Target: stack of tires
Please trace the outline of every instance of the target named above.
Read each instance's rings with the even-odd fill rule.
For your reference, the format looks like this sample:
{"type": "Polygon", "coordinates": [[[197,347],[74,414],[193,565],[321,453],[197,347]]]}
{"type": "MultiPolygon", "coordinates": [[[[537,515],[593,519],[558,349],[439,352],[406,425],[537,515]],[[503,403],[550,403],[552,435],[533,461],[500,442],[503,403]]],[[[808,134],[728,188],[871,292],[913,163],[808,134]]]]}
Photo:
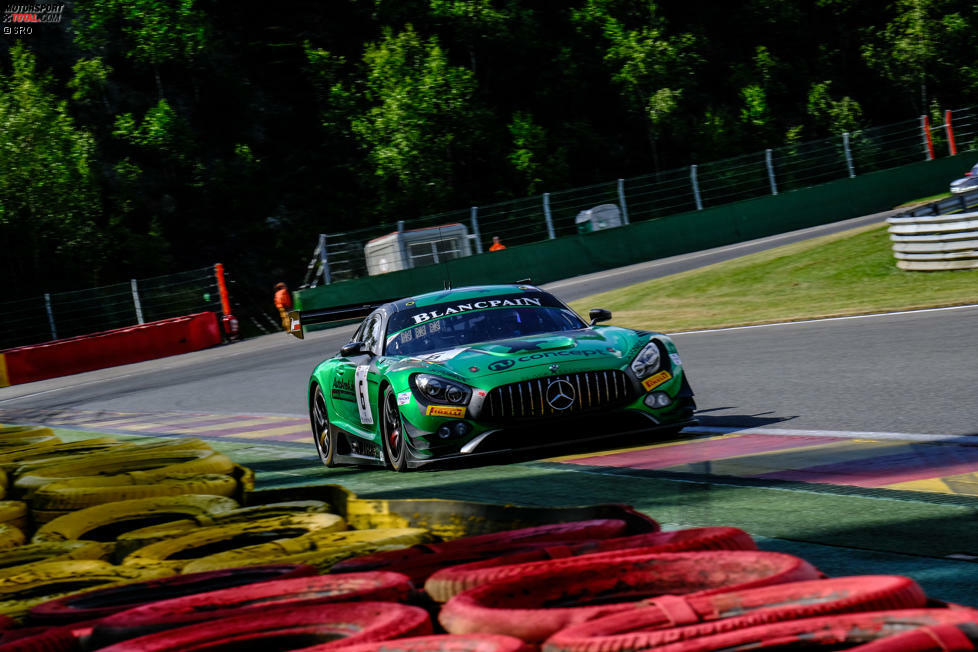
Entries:
{"type": "MultiPolygon", "coordinates": [[[[521,527],[452,538],[436,534],[454,529],[464,515],[446,512],[447,500],[435,506],[454,526],[415,527],[427,501],[369,504],[349,494],[339,501],[295,499],[243,506],[245,493],[254,498],[252,474],[195,439],[122,444],[105,438],[63,444],[46,428],[0,428],[0,484],[11,500],[0,501],[0,652],[105,650],[109,652],[344,650],[415,650],[454,652],[622,652],[653,649],[665,652],[762,649],[889,650],[972,650],[978,648],[978,610],[930,600],[913,580],[895,575],[829,578],[797,556],[758,550],[748,533],[726,526],[662,532],[655,521],[624,506],[601,517],[521,527]],[[355,514],[373,509],[383,517],[369,522],[355,514]]],[[[458,503],[469,516],[486,507],[513,510],[519,508],[458,503]]],[[[524,524],[540,514],[529,508],[513,519],[524,524]]]]}

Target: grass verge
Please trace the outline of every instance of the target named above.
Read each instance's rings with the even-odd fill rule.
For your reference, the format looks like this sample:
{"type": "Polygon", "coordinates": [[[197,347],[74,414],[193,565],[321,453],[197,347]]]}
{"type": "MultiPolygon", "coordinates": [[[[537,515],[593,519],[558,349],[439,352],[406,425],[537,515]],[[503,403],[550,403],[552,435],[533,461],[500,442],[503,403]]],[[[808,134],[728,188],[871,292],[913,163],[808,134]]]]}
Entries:
{"type": "Polygon", "coordinates": [[[774,249],[574,301],[571,306],[582,315],[595,306],[613,310],[615,325],[669,332],[923,308],[978,303],[978,270],[930,272],[910,272],[899,270],[896,266],[885,225],[871,225],[774,249]]]}

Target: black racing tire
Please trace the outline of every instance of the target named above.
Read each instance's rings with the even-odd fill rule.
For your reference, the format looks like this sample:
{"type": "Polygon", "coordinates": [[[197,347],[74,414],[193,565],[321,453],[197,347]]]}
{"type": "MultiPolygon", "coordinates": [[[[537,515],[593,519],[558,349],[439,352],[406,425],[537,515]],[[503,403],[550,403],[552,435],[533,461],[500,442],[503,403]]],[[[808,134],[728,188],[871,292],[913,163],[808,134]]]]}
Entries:
{"type": "Polygon", "coordinates": [[[543,652],[632,652],[636,650],[653,649],[672,643],[765,624],[845,613],[923,608],[928,602],[923,590],[910,578],[896,576],[853,576],[773,585],[738,592],[720,593],[707,596],[661,596],[648,600],[632,609],[572,625],[551,636],[543,647],[543,652]]]}
{"type": "Polygon", "coordinates": [[[634,608],[638,600],[668,594],[696,596],[743,591],[755,587],[821,578],[821,573],[799,557],[775,552],[722,550],[693,552],[630,554],[626,551],[615,551],[521,565],[524,571],[521,575],[481,585],[454,596],[441,609],[438,618],[446,631],[453,634],[488,633],[511,635],[528,642],[541,643],[556,632],[578,622],[634,608]]]}
{"type": "Polygon", "coordinates": [[[335,463],[337,437],[335,429],[331,427],[326,404],[325,396],[321,387],[317,382],[310,408],[310,421],[317,452],[322,463],[327,467],[333,467],[335,463]]]}
{"type": "Polygon", "coordinates": [[[255,650],[272,647],[278,649],[321,648],[318,644],[333,643],[332,647],[399,638],[433,634],[433,628],[428,613],[419,607],[390,602],[348,602],[270,609],[258,614],[242,614],[151,634],[102,648],[103,652],[180,652],[218,648],[224,650],[244,649],[255,650]]]}
{"type": "Polygon", "coordinates": [[[93,649],[166,630],[171,630],[207,621],[216,621],[226,617],[261,614],[270,609],[303,607],[341,602],[406,602],[415,596],[415,590],[406,576],[395,573],[378,572],[341,575],[317,575],[268,581],[250,585],[205,592],[148,603],[102,619],[93,628],[90,642],[93,649]]]}
{"type": "Polygon", "coordinates": [[[316,575],[315,567],[304,565],[265,565],[237,569],[179,575],[98,589],[48,601],[33,607],[27,614],[27,624],[56,626],[87,620],[98,619],[148,603],[234,587],[238,589],[257,583],[316,575]]]}
{"type": "Polygon", "coordinates": [[[408,470],[407,463],[407,445],[405,431],[398,406],[395,393],[392,386],[386,384],[380,406],[380,424],[385,456],[385,463],[388,468],[397,472],[403,472],[408,470]]]}

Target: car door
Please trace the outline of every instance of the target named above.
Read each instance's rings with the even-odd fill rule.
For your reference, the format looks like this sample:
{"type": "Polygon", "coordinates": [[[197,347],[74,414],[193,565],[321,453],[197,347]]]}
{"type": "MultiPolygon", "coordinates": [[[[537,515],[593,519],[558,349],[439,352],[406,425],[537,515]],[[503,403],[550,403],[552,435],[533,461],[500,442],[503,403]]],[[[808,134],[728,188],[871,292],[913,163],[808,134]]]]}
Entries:
{"type": "Polygon", "coordinates": [[[376,352],[382,326],[382,313],[376,310],[366,318],[354,336],[354,341],[362,343],[361,352],[347,356],[338,358],[334,383],[334,397],[339,397],[336,408],[341,420],[351,428],[363,431],[373,431],[375,423],[374,415],[371,409],[370,386],[368,379],[368,373],[376,352]]]}

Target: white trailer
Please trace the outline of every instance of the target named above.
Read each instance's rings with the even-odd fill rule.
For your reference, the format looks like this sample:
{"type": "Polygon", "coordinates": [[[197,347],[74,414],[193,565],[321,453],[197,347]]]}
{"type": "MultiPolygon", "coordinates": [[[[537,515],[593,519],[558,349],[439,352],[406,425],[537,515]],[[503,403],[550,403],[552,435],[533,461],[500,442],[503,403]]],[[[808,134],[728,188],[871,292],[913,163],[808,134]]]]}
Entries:
{"type": "Polygon", "coordinates": [[[433,227],[393,232],[381,237],[371,240],[365,245],[364,250],[368,274],[375,275],[438,263],[472,254],[469,231],[463,224],[455,223],[433,227]]]}

